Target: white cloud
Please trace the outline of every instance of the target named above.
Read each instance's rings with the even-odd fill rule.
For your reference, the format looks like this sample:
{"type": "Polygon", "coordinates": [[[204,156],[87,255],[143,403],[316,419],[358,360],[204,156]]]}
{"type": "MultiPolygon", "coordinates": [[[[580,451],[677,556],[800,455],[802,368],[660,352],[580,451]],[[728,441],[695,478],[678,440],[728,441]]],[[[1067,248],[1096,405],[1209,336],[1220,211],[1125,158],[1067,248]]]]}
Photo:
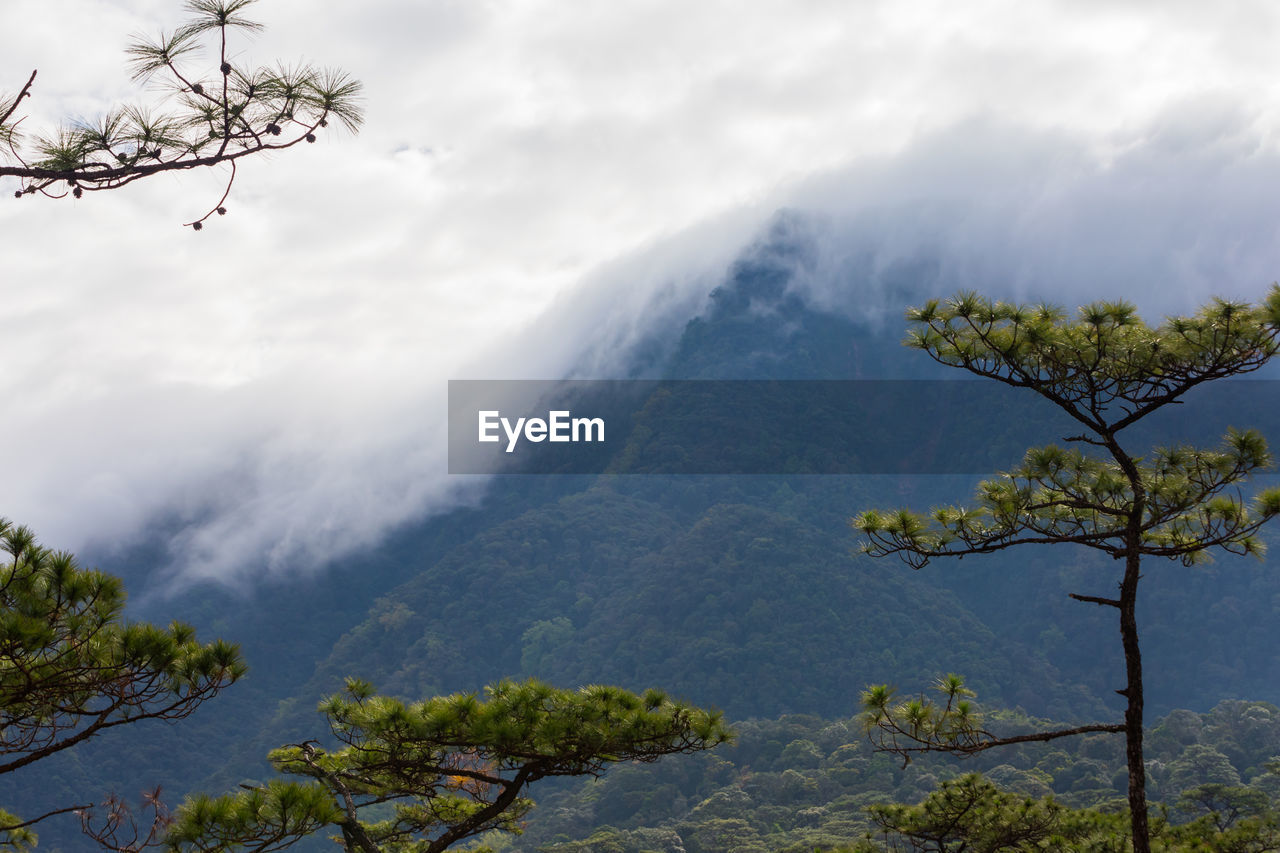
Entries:
{"type": "MultiPolygon", "coordinates": [[[[777,204],[804,202],[828,211],[832,269],[848,268],[859,240],[887,259],[927,241],[954,261],[949,274],[1032,293],[1047,281],[1144,291],[1153,279],[1192,302],[1216,282],[1275,278],[1274,137],[1280,105],[1276,10],[1266,2],[1150,4],[789,0],[690,3],[650,0],[612,4],[542,0],[372,0],[358,5],[265,0],[254,8],[269,30],[236,48],[235,61],[301,58],[345,67],[367,84],[368,125],[357,138],[331,133],[318,144],[243,166],[225,216],[197,235],[177,227],[217,201],[225,175],[187,173],[76,201],[0,198],[6,260],[0,272],[0,393],[6,401],[0,436],[11,453],[0,512],[36,526],[46,541],[68,548],[127,540],[154,517],[188,524],[175,554],[186,570],[227,576],[312,563],[454,497],[440,474],[444,378],[509,365],[512,375],[554,375],[578,358],[603,371],[652,318],[687,316],[718,265],[777,204]],[[537,353],[512,356],[516,334],[537,353]],[[543,327],[518,331],[550,307],[543,327]]],[[[179,21],[177,0],[8,0],[0,43],[0,73],[9,92],[41,68],[26,127],[133,95],[120,53],[128,36],[179,21]]]]}

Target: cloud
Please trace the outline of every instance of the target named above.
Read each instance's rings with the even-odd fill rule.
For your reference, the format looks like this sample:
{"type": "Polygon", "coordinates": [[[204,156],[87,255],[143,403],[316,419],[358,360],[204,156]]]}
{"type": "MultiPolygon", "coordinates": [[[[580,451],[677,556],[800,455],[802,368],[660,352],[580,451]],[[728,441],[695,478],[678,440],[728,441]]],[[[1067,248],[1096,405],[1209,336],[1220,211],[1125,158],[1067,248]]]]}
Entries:
{"type": "MultiPolygon", "coordinates": [[[[266,0],[253,8],[269,29],[234,48],[235,62],[301,59],[346,67],[367,85],[368,124],[357,138],[329,132],[319,144],[243,165],[224,216],[197,235],[178,227],[216,202],[227,176],[216,172],[164,177],[80,200],[0,199],[6,247],[0,306],[0,438],[9,452],[1,513],[34,526],[49,544],[101,550],[160,528],[171,531],[174,572],[231,579],[308,568],[378,538],[392,526],[469,496],[443,476],[443,384],[448,377],[621,375],[636,345],[696,313],[734,255],[780,206],[811,210],[823,253],[800,286],[833,311],[855,304],[891,323],[904,270],[937,270],[931,288],[970,285],[1024,296],[1122,294],[1161,311],[1189,306],[1218,289],[1252,295],[1276,276],[1275,135],[1280,93],[1275,11],[1265,2],[1166,4],[1156,16],[1142,3],[840,2],[833,0],[602,4],[540,0],[374,0],[358,5],[266,0]]],[[[5,13],[25,25],[0,35],[10,92],[41,69],[26,128],[143,96],[128,82],[121,52],[129,35],[171,27],[182,17],[177,0],[15,0],[5,13]]]]}
{"type": "MultiPolygon", "coordinates": [[[[618,377],[632,375],[637,348],[656,338],[671,341],[778,207],[799,208],[815,253],[793,284],[822,308],[896,323],[906,302],[970,287],[1013,298],[1075,304],[1097,298],[1127,298],[1151,315],[1192,310],[1211,294],[1256,298],[1280,269],[1280,202],[1268,190],[1280,176],[1280,154],[1262,144],[1247,112],[1222,108],[1214,113],[1197,101],[1172,110],[1104,156],[1089,138],[978,119],[926,137],[901,153],[830,172],[616,260],[563,293],[528,327],[455,364],[451,377],[492,378],[618,377]]],[[[334,389],[366,384],[358,398],[329,397],[333,410],[286,418],[268,406],[271,437],[239,439],[252,462],[250,471],[227,470],[217,484],[193,490],[228,496],[180,540],[186,570],[228,576],[237,547],[239,564],[294,569],[373,540],[387,527],[476,494],[454,491],[480,483],[441,476],[442,373],[391,372],[369,387],[380,367],[372,363],[335,377],[334,389]]],[[[311,398],[294,386],[281,399],[311,398]]],[[[272,398],[264,389],[245,408],[272,398]]]]}
{"type": "Polygon", "coordinates": [[[1106,139],[1106,146],[1084,134],[1030,129],[987,118],[971,120],[945,132],[928,135],[899,155],[859,163],[806,181],[787,201],[812,214],[818,254],[795,285],[826,309],[897,321],[904,297],[945,296],[966,288],[1014,299],[1074,304],[1099,299],[1124,298],[1152,317],[1192,311],[1208,297],[1257,298],[1280,273],[1280,204],[1271,189],[1280,177],[1280,150],[1258,128],[1257,114],[1221,99],[1194,99],[1165,110],[1148,127],[1106,139]],[[918,277],[912,284],[901,281],[903,269],[918,277]]]}

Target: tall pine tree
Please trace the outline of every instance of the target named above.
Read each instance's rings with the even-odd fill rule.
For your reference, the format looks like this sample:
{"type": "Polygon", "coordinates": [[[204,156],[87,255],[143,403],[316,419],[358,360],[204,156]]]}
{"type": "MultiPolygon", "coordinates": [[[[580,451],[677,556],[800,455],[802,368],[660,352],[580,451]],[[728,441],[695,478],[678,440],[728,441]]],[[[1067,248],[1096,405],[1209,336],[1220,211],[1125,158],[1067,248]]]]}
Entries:
{"type": "Polygon", "coordinates": [[[1261,554],[1258,529],[1280,510],[1280,490],[1265,491],[1249,502],[1239,489],[1251,475],[1272,465],[1265,441],[1256,431],[1231,429],[1218,448],[1175,446],[1136,451],[1123,432],[1158,410],[1177,403],[1197,385],[1258,370],[1280,350],[1280,287],[1273,286],[1261,305],[1215,299],[1192,317],[1171,317],[1156,328],[1145,324],[1127,302],[1100,302],[1082,307],[1073,321],[1058,307],[1012,305],[964,292],[944,304],[936,300],[907,313],[913,328],[908,342],[942,364],[1035,393],[1067,413],[1081,431],[1065,438],[1067,446],[1049,445],[1028,450],[1020,466],[979,485],[974,506],[935,508],[931,513],[869,510],[851,520],[866,539],[863,550],[875,556],[897,554],[917,569],[938,557],[987,553],[1023,544],[1076,544],[1101,551],[1117,560],[1119,578],[1114,595],[1072,594],[1075,600],[1115,609],[1127,675],[1119,694],[1127,701],[1123,721],[1004,739],[985,731],[961,679],[952,675],[937,682],[940,698],[896,702],[888,686],[871,687],[863,696],[867,727],[882,748],[907,756],[918,751],[974,752],[1015,741],[1044,740],[1087,732],[1123,732],[1126,739],[1129,807],[1134,851],[1150,851],[1143,749],[1143,679],[1136,606],[1143,562],[1156,557],[1192,565],[1218,550],[1239,554],[1261,554]]]}

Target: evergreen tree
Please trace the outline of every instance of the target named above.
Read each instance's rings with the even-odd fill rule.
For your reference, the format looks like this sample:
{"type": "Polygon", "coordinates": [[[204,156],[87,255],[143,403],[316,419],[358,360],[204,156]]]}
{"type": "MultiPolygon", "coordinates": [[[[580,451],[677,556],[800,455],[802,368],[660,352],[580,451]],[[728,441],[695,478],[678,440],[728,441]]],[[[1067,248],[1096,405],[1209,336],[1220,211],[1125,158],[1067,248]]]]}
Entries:
{"type": "Polygon", "coordinates": [[[895,841],[901,839],[911,851],[973,851],[979,853],[1013,850],[1062,849],[1077,838],[1071,821],[1065,819],[1070,812],[1051,798],[1039,800],[998,790],[992,783],[977,774],[970,774],[943,783],[919,805],[875,805],[868,808],[872,820],[886,837],[895,841]]]}
{"type": "Polygon", "coordinates": [[[1079,544],[1112,556],[1121,568],[1117,594],[1110,596],[1072,594],[1075,600],[1116,609],[1126,670],[1126,684],[1117,692],[1127,700],[1123,724],[1093,725],[1002,740],[983,729],[962,680],[952,675],[938,682],[942,700],[920,699],[896,703],[888,686],[871,687],[863,696],[868,728],[881,747],[905,756],[928,749],[970,753],[1013,741],[1044,740],[1086,732],[1125,732],[1129,799],[1134,851],[1150,850],[1143,757],[1143,679],[1135,609],[1143,558],[1166,558],[1189,565],[1209,558],[1215,548],[1238,554],[1261,554],[1257,530],[1280,510],[1280,490],[1263,491],[1250,505],[1239,490],[1252,474],[1272,464],[1264,439],[1255,432],[1231,429],[1216,450],[1185,446],[1155,448],[1142,457],[1123,442],[1123,431],[1165,406],[1174,405],[1199,384],[1256,371],[1280,350],[1280,287],[1273,286],[1261,305],[1215,299],[1194,317],[1175,317],[1152,329],[1127,302],[1103,302],[1083,306],[1074,322],[1058,307],[1011,305],[964,292],[943,305],[937,299],[907,313],[914,326],[908,342],[942,364],[1036,393],[1068,414],[1083,431],[1065,439],[1071,447],[1051,445],[1028,450],[1021,465],[978,486],[975,507],[938,507],[930,513],[866,511],[851,522],[867,539],[863,550],[875,556],[898,554],[917,569],[936,557],[986,553],[1021,544],[1079,544]]]}
{"type": "MultiPolygon", "coordinates": [[[[244,674],[237,648],[220,641],[205,645],[198,643],[191,628],[176,622],[165,628],[143,623],[126,623],[121,616],[126,597],[120,579],[80,567],[72,555],[41,548],[30,530],[0,518],[0,551],[8,555],[8,562],[0,566],[0,775],[11,773],[112,729],[146,720],[181,720],[244,674]]],[[[90,808],[90,804],[67,806],[26,820],[0,810],[0,847],[28,848],[37,841],[32,826],[53,815],[90,808]]]]}
{"type": "Polygon", "coordinates": [[[1247,786],[1216,783],[1206,783],[1184,790],[1179,797],[1176,805],[1179,810],[1196,815],[1203,813],[1218,832],[1226,833],[1243,818],[1264,816],[1272,802],[1265,792],[1247,786]]]}
{"type": "Polygon", "coordinates": [[[615,687],[593,686],[567,692],[536,681],[498,683],[486,690],[484,698],[459,693],[411,704],[375,694],[369,684],[351,679],[345,692],[320,704],[339,747],[329,751],[313,740],[273,750],[269,759],[280,772],[308,779],[302,783],[281,779],[217,798],[193,796],[177,811],[167,837],[169,849],[183,851],[278,851],[325,827],[334,827],[345,852],[411,851],[433,853],[490,831],[519,832],[519,821],[533,804],[521,795],[529,784],[547,777],[598,775],[612,762],[653,762],[662,756],[708,749],[731,738],[719,714],[683,705],[652,689],[640,696],[615,687]]]}
{"type": "Polygon", "coordinates": [[[50,134],[27,138],[19,128],[18,107],[32,92],[36,70],[14,98],[0,97],[0,156],[9,156],[10,162],[0,162],[0,176],[19,179],[16,197],[38,193],[54,197],[81,197],[85,191],[113,190],[154,174],[224,164],[230,166],[226,191],[212,209],[187,224],[198,231],[213,214],[221,214],[235,178],[237,161],[244,157],[315,142],[318,130],[334,120],[354,132],[361,125],[360,83],[337,69],[320,69],[304,64],[254,68],[231,62],[228,37],[232,30],[255,33],[263,27],[242,13],[257,0],[187,0],[191,20],[169,33],[131,44],[127,51],[136,81],[159,78],[176,93],[158,106],[123,106],[110,109],[94,123],[71,122],[50,134]],[[207,42],[215,43],[216,63],[211,72],[195,73],[188,64],[207,42]]]}

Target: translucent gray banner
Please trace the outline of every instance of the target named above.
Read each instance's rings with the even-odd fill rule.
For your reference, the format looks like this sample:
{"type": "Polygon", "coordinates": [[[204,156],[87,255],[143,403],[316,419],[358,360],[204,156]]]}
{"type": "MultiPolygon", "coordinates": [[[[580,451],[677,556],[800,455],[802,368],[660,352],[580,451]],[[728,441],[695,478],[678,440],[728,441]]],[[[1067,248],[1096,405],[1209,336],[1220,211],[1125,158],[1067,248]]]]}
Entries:
{"type": "MultiPolygon", "coordinates": [[[[1027,447],[1062,443],[1083,431],[1081,425],[1033,391],[982,381],[878,380],[837,381],[607,380],[547,381],[509,380],[450,380],[449,385],[449,474],[984,474],[1016,466],[1027,447]]],[[[1228,426],[1257,429],[1280,444],[1280,385],[1273,380],[1219,382],[1192,390],[1180,404],[1170,405],[1120,434],[1133,453],[1168,444],[1218,445],[1228,426]]]]}

